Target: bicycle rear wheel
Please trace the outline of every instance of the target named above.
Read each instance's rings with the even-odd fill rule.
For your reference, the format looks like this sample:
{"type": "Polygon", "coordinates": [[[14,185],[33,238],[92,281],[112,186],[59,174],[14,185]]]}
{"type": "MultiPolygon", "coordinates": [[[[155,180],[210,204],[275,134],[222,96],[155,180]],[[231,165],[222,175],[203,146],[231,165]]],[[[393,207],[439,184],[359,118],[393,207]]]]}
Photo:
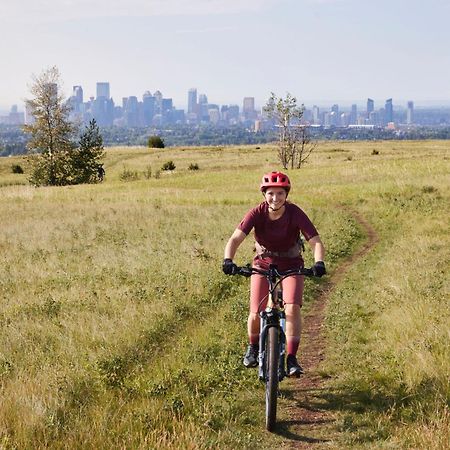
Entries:
{"type": "Polygon", "coordinates": [[[280,356],[279,351],[279,332],[278,328],[273,326],[269,328],[267,335],[265,352],[266,358],[266,429],[269,431],[274,431],[276,420],[278,389],[279,378],[278,376],[279,360],[280,356]]]}

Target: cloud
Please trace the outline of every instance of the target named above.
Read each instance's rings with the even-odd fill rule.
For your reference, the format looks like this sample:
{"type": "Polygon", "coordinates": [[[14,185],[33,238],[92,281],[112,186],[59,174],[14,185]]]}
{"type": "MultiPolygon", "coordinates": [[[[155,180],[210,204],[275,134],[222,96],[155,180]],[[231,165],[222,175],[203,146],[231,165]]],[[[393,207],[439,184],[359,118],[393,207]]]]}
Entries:
{"type": "Polygon", "coordinates": [[[99,17],[127,17],[193,15],[210,15],[233,14],[249,12],[257,12],[277,3],[281,3],[286,0],[158,0],[96,0],[92,3],[92,0],[17,0],[13,1],[4,1],[0,8],[0,19],[5,20],[16,20],[20,22],[45,22],[59,20],[69,20],[99,17]]]}

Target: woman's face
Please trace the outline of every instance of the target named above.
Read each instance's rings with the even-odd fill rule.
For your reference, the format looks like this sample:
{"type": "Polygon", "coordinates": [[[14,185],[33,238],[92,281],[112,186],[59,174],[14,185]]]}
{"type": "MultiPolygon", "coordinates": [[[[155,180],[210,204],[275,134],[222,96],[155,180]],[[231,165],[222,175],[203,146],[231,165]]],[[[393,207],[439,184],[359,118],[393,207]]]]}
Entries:
{"type": "Polygon", "coordinates": [[[270,209],[274,210],[278,210],[283,206],[286,201],[287,195],[285,188],[275,187],[270,187],[266,189],[264,195],[265,199],[270,209]]]}

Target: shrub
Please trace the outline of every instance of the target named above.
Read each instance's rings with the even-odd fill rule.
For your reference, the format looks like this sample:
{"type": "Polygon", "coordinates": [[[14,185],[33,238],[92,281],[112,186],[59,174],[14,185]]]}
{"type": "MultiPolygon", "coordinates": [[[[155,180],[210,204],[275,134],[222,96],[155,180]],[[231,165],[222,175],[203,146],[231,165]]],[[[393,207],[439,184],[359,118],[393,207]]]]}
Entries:
{"type": "Polygon", "coordinates": [[[150,136],[148,140],[148,147],[151,148],[164,148],[165,146],[163,139],[159,136],[155,136],[150,136]]]}
{"type": "Polygon", "coordinates": [[[175,169],[176,167],[173,161],[171,160],[169,161],[168,161],[162,165],[161,169],[165,171],[171,171],[175,169]]]}
{"type": "Polygon", "coordinates": [[[374,155],[379,155],[379,151],[375,149],[373,149],[371,154],[374,155]]]}
{"type": "Polygon", "coordinates": [[[121,181],[133,181],[138,180],[139,176],[137,171],[133,171],[129,169],[124,167],[124,168],[120,176],[121,181]]]}
{"type": "Polygon", "coordinates": [[[145,179],[150,179],[152,175],[152,171],[151,166],[147,166],[145,172],[144,170],[144,175],[145,179]]]}
{"type": "Polygon", "coordinates": [[[159,179],[161,175],[161,174],[160,170],[157,170],[154,175],[155,180],[156,179],[159,179]]]}
{"type": "Polygon", "coordinates": [[[199,170],[199,165],[196,163],[191,163],[188,168],[188,170],[199,170]]]}
{"type": "Polygon", "coordinates": [[[13,164],[11,168],[12,172],[12,173],[17,174],[23,174],[24,172],[23,168],[19,165],[17,164],[13,164]]]}

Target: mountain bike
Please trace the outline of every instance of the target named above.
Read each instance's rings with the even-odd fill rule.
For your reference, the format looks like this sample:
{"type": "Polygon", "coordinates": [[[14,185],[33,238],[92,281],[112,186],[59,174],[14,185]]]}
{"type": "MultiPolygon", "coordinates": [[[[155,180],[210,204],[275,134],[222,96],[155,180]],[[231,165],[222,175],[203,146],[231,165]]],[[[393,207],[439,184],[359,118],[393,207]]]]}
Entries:
{"type": "Polygon", "coordinates": [[[296,269],[280,272],[275,265],[270,265],[268,271],[249,266],[239,267],[236,274],[248,277],[254,274],[261,274],[268,280],[269,288],[267,307],[262,311],[260,310],[265,298],[261,302],[259,308],[259,314],[261,322],[260,331],[258,361],[259,365],[258,372],[259,379],[265,383],[265,407],[266,428],[269,432],[274,430],[276,423],[278,388],[279,384],[286,375],[286,337],[285,332],[286,318],[282,293],[282,280],[290,276],[296,275],[313,276],[313,270],[308,268],[296,269]]]}

